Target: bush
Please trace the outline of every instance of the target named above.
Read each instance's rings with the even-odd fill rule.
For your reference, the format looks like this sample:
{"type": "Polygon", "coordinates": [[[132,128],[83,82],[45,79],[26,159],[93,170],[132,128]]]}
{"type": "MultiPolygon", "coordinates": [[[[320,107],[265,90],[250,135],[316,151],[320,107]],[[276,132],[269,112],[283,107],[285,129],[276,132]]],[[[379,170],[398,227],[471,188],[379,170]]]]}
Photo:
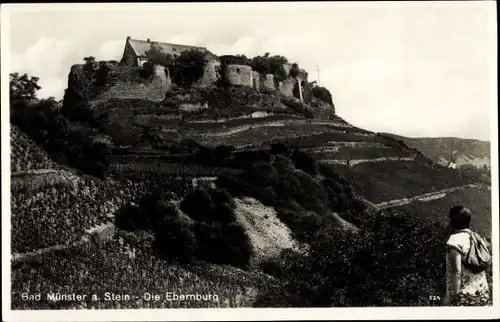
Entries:
{"type": "Polygon", "coordinates": [[[155,248],[159,253],[168,258],[180,261],[191,261],[195,256],[198,249],[198,244],[196,236],[188,225],[188,224],[181,222],[177,217],[165,217],[165,219],[156,230],[155,248]]]}
{"type": "Polygon", "coordinates": [[[290,258],[283,274],[286,278],[288,298],[294,305],[302,307],[350,306],[407,306],[420,305],[427,306],[436,304],[429,301],[429,295],[440,295],[442,281],[444,256],[442,252],[442,239],[446,231],[444,227],[436,226],[426,228],[418,225],[404,215],[387,215],[372,219],[372,229],[354,233],[329,228],[318,232],[315,238],[310,239],[309,256],[295,256],[290,258]]]}
{"type": "Polygon", "coordinates": [[[269,153],[273,155],[284,154],[288,154],[288,147],[284,144],[280,142],[272,144],[271,143],[271,148],[269,151],[269,153]]]}
{"type": "Polygon", "coordinates": [[[146,61],[143,65],[139,72],[140,77],[144,78],[145,79],[150,79],[154,74],[154,64],[150,61],[146,61]]]}
{"type": "Polygon", "coordinates": [[[240,225],[232,223],[227,225],[223,225],[219,223],[197,222],[194,227],[194,231],[199,241],[199,258],[206,261],[219,264],[227,264],[242,268],[247,268],[250,262],[250,259],[253,252],[251,244],[244,230],[240,225]]]}
{"type": "Polygon", "coordinates": [[[275,186],[279,181],[279,175],[272,165],[268,163],[260,162],[250,167],[243,175],[243,179],[250,184],[264,186],[275,186]]]}
{"type": "Polygon", "coordinates": [[[316,162],[314,158],[311,154],[299,150],[295,150],[292,155],[292,159],[294,163],[296,168],[304,171],[309,174],[315,175],[317,172],[316,162]]]}
{"type": "Polygon", "coordinates": [[[212,189],[208,191],[199,188],[188,194],[181,204],[180,209],[196,221],[204,221],[208,222],[213,221],[221,223],[229,223],[235,221],[234,209],[235,205],[231,198],[230,194],[226,190],[220,189],[212,189]]]}
{"type": "Polygon", "coordinates": [[[276,202],[277,196],[272,187],[268,186],[267,187],[263,187],[258,185],[253,185],[249,186],[250,190],[249,195],[254,198],[258,200],[267,206],[274,206],[276,202]]]}
{"type": "Polygon", "coordinates": [[[11,119],[12,124],[16,125],[34,141],[42,146],[55,161],[66,164],[72,167],[79,169],[88,174],[97,176],[103,178],[107,174],[112,147],[111,142],[95,140],[97,131],[89,128],[72,126],[68,119],[61,114],[59,110],[47,101],[44,100],[31,104],[20,102],[12,106],[11,119]]]}
{"type": "Polygon", "coordinates": [[[203,76],[207,62],[206,58],[205,53],[195,49],[184,51],[172,62],[173,63],[166,66],[171,70],[172,79],[173,77],[174,82],[180,86],[186,87],[190,86],[199,80],[203,76]]]}
{"type": "Polygon", "coordinates": [[[313,96],[319,99],[324,102],[333,106],[333,101],[332,96],[329,90],[324,87],[318,86],[316,86],[311,89],[312,93],[313,96]]]}
{"type": "Polygon", "coordinates": [[[210,218],[208,214],[214,207],[214,204],[209,193],[205,190],[199,188],[194,191],[188,194],[180,204],[180,209],[188,215],[195,220],[203,220],[205,221],[210,218]]]}
{"type": "Polygon", "coordinates": [[[244,181],[236,177],[231,175],[223,174],[217,178],[215,183],[217,187],[225,189],[234,196],[246,196],[250,195],[249,185],[244,181]]]}
{"type": "Polygon", "coordinates": [[[295,169],[294,163],[289,159],[280,155],[276,155],[274,160],[273,165],[277,172],[281,174],[284,174],[289,172],[293,172],[295,169]]]}
{"type": "Polygon", "coordinates": [[[250,63],[251,68],[258,72],[262,75],[273,74],[276,83],[285,79],[287,76],[283,66],[284,64],[288,63],[287,58],[279,55],[270,56],[268,52],[263,56],[257,56],[252,59],[250,63]]]}
{"type": "Polygon", "coordinates": [[[293,65],[292,63],[292,66],[290,70],[290,76],[294,78],[298,76],[299,75],[299,71],[298,64],[294,63],[293,65]]]}

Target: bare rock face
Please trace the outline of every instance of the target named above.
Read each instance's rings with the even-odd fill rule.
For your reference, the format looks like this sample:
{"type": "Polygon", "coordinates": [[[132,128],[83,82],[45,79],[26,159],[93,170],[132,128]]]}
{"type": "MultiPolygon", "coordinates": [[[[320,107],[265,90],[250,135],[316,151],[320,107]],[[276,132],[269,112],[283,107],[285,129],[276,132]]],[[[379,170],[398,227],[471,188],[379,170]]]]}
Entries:
{"type": "Polygon", "coordinates": [[[134,67],[119,65],[113,62],[101,62],[73,65],[68,76],[68,86],[65,92],[62,110],[63,112],[76,113],[85,105],[91,106],[93,101],[100,101],[114,99],[136,99],[154,101],[158,102],[164,100],[165,94],[171,87],[171,81],[167,70],[160,66],[153,66],[152,75],[145,75],[144,70],[134,67]]]}

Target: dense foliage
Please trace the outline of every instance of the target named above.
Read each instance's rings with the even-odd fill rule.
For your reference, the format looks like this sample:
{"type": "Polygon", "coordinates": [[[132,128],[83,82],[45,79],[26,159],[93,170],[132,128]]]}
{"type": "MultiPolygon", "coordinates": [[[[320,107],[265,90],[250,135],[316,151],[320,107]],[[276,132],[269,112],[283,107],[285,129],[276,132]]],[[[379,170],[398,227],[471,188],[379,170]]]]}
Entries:
{"type": "Polygon", "coordinates": [[[311,88],[312,94],[312,95],[317,98],[324,102],[330,104],[332,107],[333,105],[333,99],[331,94],[329,90],[324,87],[319,86],[315,86],[311,88]]]}
{"type": "Polygon", "coordinates": [[[16,126],[30,138],[46,150],[51,157],[59,163],[65,164],[96,176],[104,177],[108,171],[111,148],[111,143],[98,137],[96,132],[89,131],[88,129],[71,125],[67,118],[63,116],[53,102],[43,100],[29,103],[25,101],[19,100],[12,104],[11,113],[11,123],[16,126]]]}
{"type": "Polygon", "coordinates": [[[163,52],[162,48],[151,43],[150,49],[146,51],[146,55],[150,64],[156,64],[164,66],[168,68],[170,72],[170,75],[174,83],[183,87],[188,87],[195,83],[203,76],[207,62],[207,58],[205,53],[197,49],[193,49],[182,51],[179,55],[173,56],[163,52]]]}
{"type": "Polygon", "coordinates": [[[27,100],[36,99],[36,92],[42,88],[38,84],[39,78],[31,76],[30,78],[27,74],[20,75],[16,72],[10,74],[10,99],[11,103],[20,100],[27,100]]]}
{"type": "Polygon", "coordinates": [[[250,65],[254,71],[255,70],[262,75],[271,74],[274,76],[275,83],[276,82],[282,81],[288,76],[283,66],[284,64],[288,63],[288,59],[286,57],[278,55],[271,56],[270,53],[266,53],[262,56],[256,56],[251,60],[250,65]]]}
{"type": "Polygon", "coordinates": [[[277,212],[279,219],[285,223],[291,230],[295,238],[301,241],[309,241],[320,227],[329,226],[334,223],[331,212],[337,212],[350,219],[363,217],[365,209],[355,197],[352,190],[344,178],[332,175],[324,181],[319,181],[310,174],[316,175],[316,166],[313,158],[300,151],[290,151],[285,145],[274,144],[267,155],[261,153],[260,158],[246,158],[247,166],[242,174],[236,176],[232,175],[219,176],[216,182],[217,186],[225,189],[234,196],[252,196],[266,205],[273,206],[277,212]]]}
{"type": "Polygon", "coordinates": [[[225,190],[217,189],[208,189],[198,188],[187,195],[181,203],[179,209],[161,194],[160,190],[153,190],[141,200],[138,207],[119,214],[116,220],[117,227],[129,230],[147,230],[153,232],[155,236],[155,247],[158,253],[166,258],[187,262],[197,259],[219,264],[227,264],[243,268],[247,268],[253,253],[252,246],[244,230],[235,220],[234,210],[235,205],[230,196],[225,190]]]}
{"type": "MultiPolygon", "coordinates": [[[[307,255],[294,254],[285,258],[280,265],[280,275],[284,277],[285,284],[282,290],[282,305],[288,306],[311,307],[340,306],[434,306],[440,303],[431,300],[432,296],[442,296],[444,269],[444,254],[443,239],[447,231],[441,226],[423,227],[404,214],[381,214],[366,224],[371,228],[352,233],[331,229],[320,230],[311,241],[307,255]]],[[[260,305],[264,306],[275,300],[264,297],[260,305]]],[[[268,296],[277,297],[276,293],[268,296]]]]}

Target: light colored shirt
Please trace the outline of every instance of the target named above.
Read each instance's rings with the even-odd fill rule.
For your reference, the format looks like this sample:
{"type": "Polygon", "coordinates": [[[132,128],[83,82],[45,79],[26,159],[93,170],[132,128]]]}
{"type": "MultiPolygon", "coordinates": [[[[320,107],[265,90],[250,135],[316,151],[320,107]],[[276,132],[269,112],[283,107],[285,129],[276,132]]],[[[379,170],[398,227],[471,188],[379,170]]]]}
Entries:
{"type": "MultiPolygon", "coordinates": [[[[447,247],[456,249],[462,255],[461,280],[460,289],[458,293],[461,293],[465,295],[476,295],[478,291],[480,293],[490,294],[485,271],[475,274],[473,273],[463,265],[463,259],[467,254],[471,246],[470,236],[467,228],[450,236],[446,244],[447,247]]],[[[446,294],[451,297],[451,275],[452,277],[451,265],[448,254],[446,257],[446,294]]]]}

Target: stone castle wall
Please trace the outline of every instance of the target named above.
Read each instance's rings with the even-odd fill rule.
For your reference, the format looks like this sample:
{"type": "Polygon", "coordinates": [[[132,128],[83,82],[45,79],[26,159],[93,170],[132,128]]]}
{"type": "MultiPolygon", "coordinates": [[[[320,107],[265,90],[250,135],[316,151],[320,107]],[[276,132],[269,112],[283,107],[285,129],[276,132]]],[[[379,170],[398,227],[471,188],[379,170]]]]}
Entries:
{"type": "Polygon", "coordinates": [[[296,83],[296,80],[292,78],[287,78],[279,83],[279,87],[278,89],[281,94],[288,97],[293,97],[294,95],[294,87],[296,83]]]}
{"type": "Polygon", "coordinates": [[[160,101],[164,99],[167,91],[170,90],[171,84],[171,80],[168,73],[168,69],[158,65],[154,65],[154,74],[149,82],[142,83],[125,81],[126,82],[118,82],[99,96],[99,100],[106,100],[115,98],[126,99],[141,99],[155,101],[160,101]]]}
{"type": "Polygon", "coordinates": [[[205,66],[205,70],[202,78],[195,84],[200,87],[204,87],[209,86],[213,84],[218,80],[220,76],[217,71],[218,67],[220,66],[220,62],[211,61],[205,66]]]}
{"type": "Polygon", "coordinates": [[[253,88],[256,90],[260,90],[260,76],[258,72],[254,71],[252,71],[253,84],[253,88]]]}
{"type": "Polygon", "coordinates": [[[261,80],[260,84],[261,84],[260,88],[265,90],[272,91],[276,90],[275,84],[274,81],[274,75],[270,74],[266,74],[265,77],[265,79],[261,80]]]}
{"type": "Polygon", "coordinates": [[[242,65],[228,64],[226,71],[226,76],[228,80],[231,85],[240,85],[244,86],[253,87],[253,72],[251,66],[242,65]]]}

